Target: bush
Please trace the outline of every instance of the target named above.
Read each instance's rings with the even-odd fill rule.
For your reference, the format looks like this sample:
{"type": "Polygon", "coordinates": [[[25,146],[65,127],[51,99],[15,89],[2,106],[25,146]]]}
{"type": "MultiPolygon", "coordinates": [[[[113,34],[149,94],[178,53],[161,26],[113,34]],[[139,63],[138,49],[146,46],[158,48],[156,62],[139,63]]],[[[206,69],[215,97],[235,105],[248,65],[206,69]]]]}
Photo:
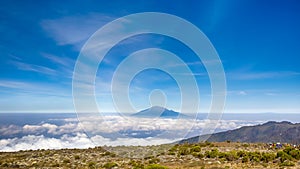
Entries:
{"type": "Polygon", "coordinates": [[[294,149],[290,151],[289,154],[290,155],[294,158],[298,160],[300,160],[300,151],[295,149],[294,149]]]}
{"type": "Polygon", "coordinates": [[[249,147],[249,144],[242,144],[242,147],[246,148],[249,147]]]}
{"type": "Polygon", "coordinates": [[[195,157],[199,158],[203,158],[205,156],[201,153],[192,152],[194,153],[191,154],[195,157]]]}
{"type": "Polygon", "coordinates": [[[168,152],[168,155],[175,155],[177,153],[170,151],[172,152],[168,152]]]}
{"type": "Polygon", "coordinates": [[[238,151],[237,154],[238,157],[242,157],[247,156],[247,152],[243,151],[238,151]]]}
{"type": "Polygon", "coordinates": [[[156,158],[153,158],[149,160],[149,163],[152,164],[160,162],[160,159],[156,158]]]}
{"type": "Polygon", "coordinates": [[[260,162],[262,157],[261,158],[261,153],[259,152],[248,152],[248,154],[250,161],[255,162],[260,162]]]}
{"type": "Polygon", "coordinates": [[[89,162],[88,165],[89,168],[96,168],[96,162],[89,162]]]}
{"type": "Polygon", "coordinates": [[[228,153],[223,152],[219,152],[218,155],[219,158],[226,158],[227,154],[228,153]]]}
{"type": "Polygon", "coordinates": [[[280,158],[281,163],[282,163],[287,160],[292,160],[292,156],[288,155],[286,152],[282,151],[278,151],[277,154],[277,156],[275,157],[280,158]]]}
{"type": "Polygon", "coordinates": [[[141,161],[137,161],[131,160],[128,164],[134,167],[132,168],[135,169],[144,169],[144,164],[141,163],[141,161]]]}
{"type": "Polygon", "coordinates": [[[53,164],[52,163],[51,167],[57,167],[61,166],[57,163],[53,164]]]}
{"type": "Polygon", "coordinates": [[[75,155],[74,158],[76,160],[80,159],[80,156],[79,155],[75,155]]]}
{"type": "Polygon", "coordinates": [[[272,153],[262,153],[262,157],[261,160],[267,163],[274,160],[276,157],[276,155],[272,153]]]}
{"type": "Polygon", "coordinates": [[[244,156],[243,158],[242,156],[242,163],[246,163],[249,162],[249,157],[248,156],[244,156]]]}
{"type": "Polygon", "coordinates": [[[256,157],[253,157],[251,161],[254,162],[260,162],[260,158],[256,157]]]}
{"type": "Polygon", "coordinates": [[[173,146],[170,150],[169,148],[169,152],[173,152],[177,151],[178,146],[174,145],[176,146],[173,146]]]}
{"type": "Polygon", "coordinates": [[[64,158],[63,163],[70,163],[70,160],[69,159],[65,159],[64,158]]]}
{"type": "Polygon", "coordinates": [[[179,150],[179,155],[188,155],[190,152],[188,148],[186,147],[181,147],[179,150]]]}
{"type": "Polygon", "coordinates": [[[231,151],[227,153],[226,154],[226,160],[229,161],[233,161],[238,159],[240,157],[238,157],[236,152],[235,151],[231,151]]]}
{"type": "Polygon", "coordinates": [[[208,158],[214,158],[218,157],[218,155],[219,153],[217,149],[212,149],[214,150],[208,151],[205,152],[205,156],[208,158]]]}
{"type": "Polygon", "coordinates": [[[157,164],[151,164],[147,166],[146,165],[145,169],[169,169],[165,166],[164,166],[157,164]]]}
{"type": "Polygon", "coordinates": [[[285,149],[283,151],[288,154],[290,154],[290,150],[291,151],[294,149],[292,147],[288,146],[289,147],[285,147],[285,149]]]}
{"type": "Polygon", "coordinates": [[[296,165],[292,162],[290,161],[286,161],[282,163],[278,166],[294,166],[296,165]]]}
{"type": "Polygon", "coordinates": [[[109,169],[112,169],[114,167],[119,166],[115,163],[113,162],[109,162],[105,164],[104,163],[103,168],[109,169]]]}
{"type": "Polygon", "coordinates": [[[201,151],[201,147],[199,146],[193,146],[190,151],[191,152],[200,152],[201,151]]]}

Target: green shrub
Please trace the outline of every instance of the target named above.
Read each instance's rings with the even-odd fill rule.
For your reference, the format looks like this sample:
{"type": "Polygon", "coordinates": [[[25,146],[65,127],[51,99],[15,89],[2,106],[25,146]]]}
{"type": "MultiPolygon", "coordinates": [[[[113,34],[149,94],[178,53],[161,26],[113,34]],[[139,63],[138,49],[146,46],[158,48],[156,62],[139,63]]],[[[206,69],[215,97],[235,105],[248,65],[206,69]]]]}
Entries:
{"type": "Polygon", "coordinates": [[[160,159],[156,158],[153,158],[149,160],[149,164],[152,164],[160,162],[160,159]]]}
{"type": "Polygon", "coordinates": [[[242,147],[246,148],[249,147],[249,144],[242,144],[242,147]]]}
{"type": "Polygon", "coordinates": [[[266,152],[262,153],[262,155],[261,160],[267,163],[274,160],[276,157],[276,155],[272,153],[264,153],[266,152]]]}
{"type": "Polygon", "coordinates": [[[132,168],[135,169],[144,169],[144,164],[143,164],[139,161],[137,161],[131,160],[128,164],[134,167],[132,168]]]}
{"type": "Polygon", "coordinates": [[[235,151],[231,151],[227,153],[226,154],[226,160],[229,161],[233,161],[238,159],[240,157],[238,157],[236,152],[235,151]]]}
{"type": "Polygon", "coordinates": [[[80,159],[80,156],[79,155],[75,155],[74,158],[76,160],[80,159]]]}
{"type": "Polygon", "coordinates": [[[174,145],[176,146],[173,146],[170,150],[169,148],[169,152],[173,152],[177,151],[178,146],[174,145]]]}
{"type": "Polygon", "coordinates": [[[249,162],[249,157],[248,156],[244,156],[243,158],[242,156],[242,163],[246,163],[249,162]]]}
{"type": "Polygon", "coordinates": [[[188,148],[186,147],[183,147],[179,148],[179,155],[186,155],[190,154],[190,152],[188,148]]]}
{"type": "Polygon", "coordinates": [[[277,156],[275,157],[280,158],[281,163],[282,163],[287,160],[292,160],[292,156],[291,156],[284,151],[278,151],[277,154],[277,156]]]}
{"type": "Polygon", "coordinates": [[[57,163],[53,164],[52,163],[51,167],[59,167],[61,166],[57,163]]]}
{"type": "Polygon", "coordinates": [[[119,166],[115,163],[113,162],[109,162],[105,164],[104,163],[103,168],[109,169],[112,169],[114,167],[119,166]]]}
{"type": "Polygon", "coordinates": [[[260,162],[260,158],[259,158],[255,156],[256,157],[253,157],[251,161],[254,162],[260,162]]]}
{"type": "Polygon", "coordinates": [[[201,153],[194,152],[191,154],[195,157],[199,158],[203,158],[205,156],[201,153]]]}
{"type": "Polygon", "coordinates": [[[223,152],[219,152],[218,154],[218,158],[226,158],[227,154],[228,153],[223,152]]]}
{"type": "Polygon", "coordinates": [[[294,149],[290,151],[289,154],[290,155],[294,158],[298,160],[300,160],[300,151],[295,149],[294,149]]]}
{"type": "Polygon", "coordinates": [[[288,154],[290,154],[290,150],[291,151],[294,149],[292,147],[288,146],[289,147],[285,147],[285,149],[283,151],[288,154]]]}
{"type": "Polygon", "coordinates": [[[279,166],[295,166],[295,164],[293,162],[289,161],[284,161],[286,162],[282,162],[279,166]]]}
{"type": "Polygon", "coordinates": [[[212,149],[211,151],[207,151],[205,152],[205,156],[208,158],[214,158],[218,157],[219,152],[218,151],[217,149],[212,149]]]}
{"type": "Polygon", "coordinates": [[[193,146],[190,151],[191,152],[201,152],[201,147],[199,146],[193,146]]]}
{"type": "Polygon", "coordinates": [[[254,152],[248,152],[248,154],[250,161],[255,162],[260,162],[262,157],[261,158],[261,153],[256,151],[254,152]]]}
{"type": "Polygon", "coordinates": [[[238,157],[242,157],[247,156],[247,152],[243,151],[238,151],[237,154],[238,157]]]}
{"type": "Polygon", "coordinates": [[[69,159],[65,159],[64,158],[63,163],[70,163],[70,160],[69,159]]]}
{"type": "Polygon", "coordinates": [[[96,168],[96,162],[91,161],[91,162],[88,163],[88,167],[92,169],[92,168],[96,168]]]}
{"type": "Polygon", "coordinates": [[[168,155],[175,155],[177,153],[170,151],[172,152],[168,152],[168,155]]]}
{"type": "Polygon", "coordinates": [[[164,166],[157,164],[151,164],[147,166],[146,165],[145,169],[169,169],[165,166],[164,166]]]}

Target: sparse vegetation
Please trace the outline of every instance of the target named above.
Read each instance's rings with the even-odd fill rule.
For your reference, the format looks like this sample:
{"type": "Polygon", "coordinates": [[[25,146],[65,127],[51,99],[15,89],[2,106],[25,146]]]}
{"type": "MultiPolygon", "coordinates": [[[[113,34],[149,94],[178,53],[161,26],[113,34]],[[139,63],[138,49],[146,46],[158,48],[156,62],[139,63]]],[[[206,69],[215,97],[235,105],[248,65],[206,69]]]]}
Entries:
{"type": "Polygon", "coordinates": [[[163,145],[142,147],[142,146],[99,147],[86,149],[73,149],[51,150],[34,150],[15,152],[0,152],[0,168],[49,168],[53,167],[58,168],[97,168],[112,169],[116,168],[149,169],[157,169],[196,168],[203,168],[207,169],[218,168],[268,168],[299,168],[300,156],[300,150],[289,145],[283,145],[282,148],[271,149],[266,144],[258,143],[257,144],[249,143],[224,142],[218,143],[203,142],[194,144],[178,144],[171,146],[163,145]],[[136,156],[143,151],[144,156],[136,156]],[[128,151],[129,156],[122,156],[128,151]],[[113,153],[107,150],[114,149],[113,153]],[[128,157],[135,157],[130,159],[128,157]]]}

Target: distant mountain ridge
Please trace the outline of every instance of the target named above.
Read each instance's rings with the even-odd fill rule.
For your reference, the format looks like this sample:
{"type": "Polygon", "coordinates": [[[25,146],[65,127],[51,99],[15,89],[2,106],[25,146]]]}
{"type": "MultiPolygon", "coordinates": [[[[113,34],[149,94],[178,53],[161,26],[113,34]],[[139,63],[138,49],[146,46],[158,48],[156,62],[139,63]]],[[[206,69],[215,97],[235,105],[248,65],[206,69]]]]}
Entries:
{"type": "MultiPolygon", "coordinates": [[[[300,123],[293,123],[285,121],[280,122],[270,121],[261,125],[249,126],[245,126],[237,129],[216,133],[213,134],[206,140],[212,142],[222,142],[226,141],[241,142],[247,142],[254,143],[261,142],[265,143],[274,142],[280,142],[285,143],[300,144],[300,123]]],[[[195,143],[204,140],[208,135],[204,135],[185,139],[179,142],[180,143],[188,142],[189,143],[195,143]]]]}
{"type": "Polygon", "coordinates": [[[132,115],[132,116],[139,117],[152,117],[169,118],[178,118],[179,116],[184,117],[186,116],[187,118],[187,115],[180,114],[179,112],[176,112],[172,110],[167,109],[163,107],[158,106],[155,106],[151,107],[147,109],[141,111],[132,115]]]}

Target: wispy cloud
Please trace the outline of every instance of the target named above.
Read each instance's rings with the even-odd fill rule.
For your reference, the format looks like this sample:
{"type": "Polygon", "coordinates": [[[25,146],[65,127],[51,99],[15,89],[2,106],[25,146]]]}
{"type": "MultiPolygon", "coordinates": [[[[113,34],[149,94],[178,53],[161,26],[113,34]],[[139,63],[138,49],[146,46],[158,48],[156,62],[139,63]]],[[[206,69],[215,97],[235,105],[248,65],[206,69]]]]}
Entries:
{"type": "Polygon", "coordinates": [[[48,67],[39,65],[31,64],[19,61],[14,60],[10,60],[12,61],[9,61],[9,63],[15,66],[20,70],[27,71],[37,72],[38,73],[50,75],[55,75],[57,74],[56,70],[52,69],[48,67]]]}
{"type": "Polygon", "coordinates": [[[81,44],[81,43],[85,41],[98,29],[102,26],[109,21],[110,21],[114,18],[113,17],[105,15],[98,13],[89,13],[91,14],[84,15],[68,16],[56,19],[52,19],[44,20],[40,23],[42,27],[50,37],[54,38],[55,41],[60,45],[76,45],[78,46],[80,50],[81,44]]]}
{"type": "Polygon", "coordinates": [[[240,91],[239,90],[238,95],[247,95],[247,92],[245,91],[240,91]]]}
{"type": "Polygon", "coordinates": [[[281,78],[295,76],[299,76],[300,74],[300,72],[288,71],[275,71],[273,72],[230,72],[226,73],[227,77],[231,79],[242,80],[249,80],[264,79],[277,78],[281,78]]]}
{"type": "Polygon", "coordinates": [[[28,94],[35,95],[40,95],[57,96],[61,96],[65,97],[67,96],[71,96],[70,92],[67,91],[69,90],[65,90],[65,88],[61,86],[61,87],[57,85],[53,85],[49,83],[26,82],[22,81],[6,80],[0,80],[0,93],[2,90],[6,91],[5,89],[11,89],[8,91],[12,94],[16,95],[25,94],[29,96],[28,94]],[[3,89],[1,90],[1,88],[5,88],[3,89]]]}
{"type": "Polygon", "coordinates": [[[222,63],[221,60],[208,60],[206,61],[200,61],[190,62],[186,62],[183,64],[177,64],[167,65],[171,67],[186,66],[201,66],[201,67],[205,65],[209,65],[218,64],[222,63]]]}
{"type": "MultiPolygon", "coordinates": [[[[25,112],[34,113],[32,112],[41,113],[51,113],[55,112],[59,113],[64,112],[74,112],[74,109],[72,101],[71,92],[67,93],[63,90],[48,90],[44,91],[40,89],[35,90],[37,91],[32,90],[12,89],[8,90],[7,88],[0,88],[0,92],[3,97],[0,98],[0,113],[17,113],[15,112],[21,113],[25,112]]],[[[50,86],[44,86],[45,89],[50,86]]]]}
{"type": "Polygon", "coordinates": [[[57,73],[59,76],[68,78],[72,78],[74,66],[75,65],[75,61],[73,59],[66,57],[62,57],[51,54],[46,53],[42,53],[41,55],[48,60],[56,64],[57,70],[60,70],[57,73]]]}
{"type": "Polygon", "coordinates": [[[63,66],[68,67],[73,67],[75,62],[74,61],[74,60],[67,57],[60,57],[52,54],[46,53],[42,53],[42,56],[47,59],[54,63],[56,63],[63,66]]]}

